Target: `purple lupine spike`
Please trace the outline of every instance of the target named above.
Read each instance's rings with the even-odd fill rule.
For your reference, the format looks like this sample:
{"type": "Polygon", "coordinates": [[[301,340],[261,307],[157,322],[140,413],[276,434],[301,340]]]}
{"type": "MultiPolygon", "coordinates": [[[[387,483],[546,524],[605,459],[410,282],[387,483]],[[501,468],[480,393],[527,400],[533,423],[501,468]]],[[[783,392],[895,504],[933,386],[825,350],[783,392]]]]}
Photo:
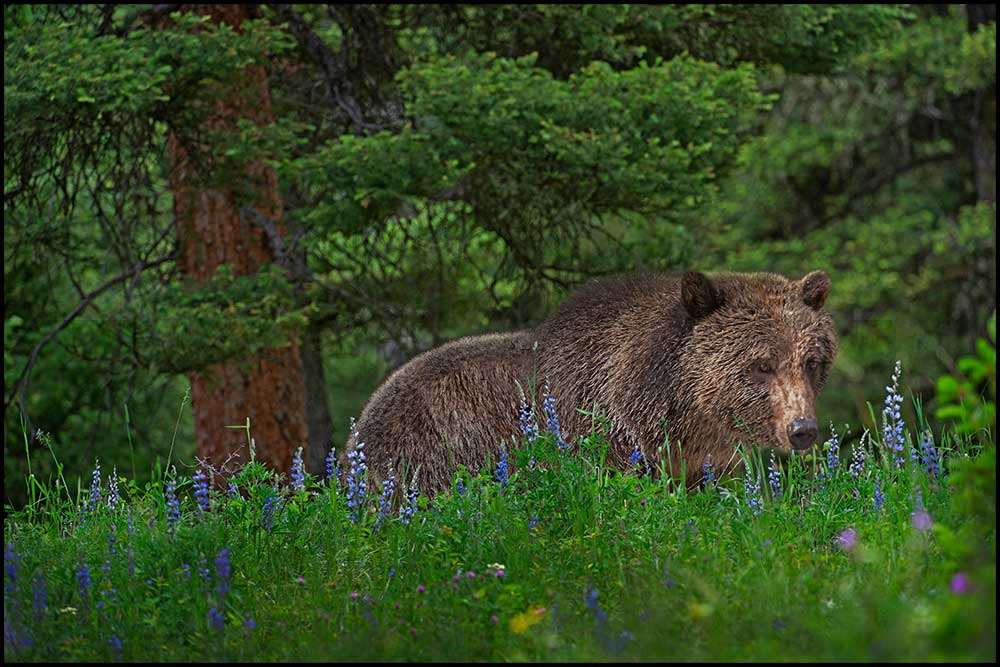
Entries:
{"type": "Polygon", "coordinates": [[[892,453],[894,468],[901,468],[905,460],[904,453],[904,423],[900,412],[903,399],[899,391],[899,382],[901,375],[901,362],[897,361],[893,373],[891,386],[886,387],[887,394],[884,402],[883,419],[883,431],[884,445],[892,453]]]}

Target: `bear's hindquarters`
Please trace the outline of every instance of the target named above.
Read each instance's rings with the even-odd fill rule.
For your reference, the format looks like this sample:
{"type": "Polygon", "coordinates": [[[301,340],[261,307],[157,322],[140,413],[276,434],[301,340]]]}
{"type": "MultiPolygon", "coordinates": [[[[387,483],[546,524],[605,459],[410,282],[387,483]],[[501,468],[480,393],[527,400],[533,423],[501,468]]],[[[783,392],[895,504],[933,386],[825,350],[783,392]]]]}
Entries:
{"type": "MultiPolygon", "coordinates": [[[[363,411],[356,428],[360,441],[364,442],[371,489],[392,471],[398,480],[405,475],[407,485],[415,472],[423,493],[432,493],[448,488],[454,472],[461,464],[474,473],[490,459],[496,459],[502,442],[508,442],[516,432],[519,400],[517,381],[524,387],[531,368],[531,344],[525,331],[463,338],[422,354],[395,371],[373,394],[363,411]]],[[[353,435],[348,442],[348,451],[355,445],[353,435]]]]}

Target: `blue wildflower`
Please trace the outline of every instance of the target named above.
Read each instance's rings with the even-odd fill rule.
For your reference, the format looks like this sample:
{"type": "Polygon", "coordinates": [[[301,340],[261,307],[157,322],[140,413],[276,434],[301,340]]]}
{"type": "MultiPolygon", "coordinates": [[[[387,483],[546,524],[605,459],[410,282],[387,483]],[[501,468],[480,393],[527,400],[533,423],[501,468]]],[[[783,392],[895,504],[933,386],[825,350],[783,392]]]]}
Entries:
{"type": "Polygon", "coordinates": [[[225,619],[223,615],[213,606],[209,611],[209,620],[211,628],[221,631],[224,629],[225,619]]]}
{"type": "Polygon", "coordinates": [[[114,467],[112,475],[110,476],[109,483],[108,506],[111,511],[114,512],[118,505],[120,500],[119,491],[119,481],[116,467],[114,467]]]}
{"type": "Polygon", "coordinates": [[[546,383],[544,391],[543,404],[543,409],[546,419],[546,431],[555,436],[558,448],[561,452],[568,449],[570,445],[562,438],[559,420],[555,405],[555,398],[549,394],[549,385],[546,383]]]}
{"type": "Polygon", "coordinates": [[[219,553],[215,560],[217,586],[216,590],[219,596],[220,603],[220,607],[223,607],[225,598],[230,588],[231,563],[228,549],[222,549],[219,553]]]}
{"type": "Polygon", "coordinates": [[[262,527],[266,530],[270,531],[273,527],[275,519],[275,515],[278,508],[280,499],[276,489],[272,488],[270,493],[265,499],[262,511],[262,527]]]}
{"type": "Polygon", "coordinates": [[[940,473],[940,455],[934,445],[933,435],[931,431],[926,430],[920,444],[920,464],[927,472],[932,477],[938,477],[940,473]]]}
{"type": "Polygon", "coordinates": [[[303,447],[299,447],[293,456],[293,460],[290,474],[291,480],[291,486],[294,492],[305,491],[305,473],[303,457],[303,447]]]}
{"type": "Polygon", "coordinates": [[[776,461],[774,452],[772,449],[770,456],[770,466],[767,476],[769,485],[771,489],[773,498],[777,499],[782,496],[781,471],[780,467],[776,461]]]}
{"type": "Polygon", "coordinates": [[[874,483],[873,506],[874,511],[878,512],[885,505],[885,497],[882,491],[881,484],[881,480],[880,476],[877,476],[874,483]]]}
{"type": "Polygon", "coordinates": [[[325,459],[325,470],[327,482],[332,484],[334,482],[339,478],[339,471],[336,456],[336,451],[334,447],[331,447],[325,459]]]}
{"type": "Polygon", "coordinates": [[[529,406],[523,390],[521,393],[521,400],[519,412],[519,422],[520,428],[528,443],[534,443],[538,435],[538,429],[533,406],[529,406]]]}
{"type": "Polygon", "coordinates": [[[831,438],[825,443],[824,447],[827,453],[826,461],[828,474],[831,477],[835,476],[835,471],[840,465],[839,453],[840,447],[840,441],[839,436],[832,422],[830,423],[831,434],[831,438]]]}
{"type": "Polygon", "coordinates": [[[642,460],[643,456],[637,444],[635,446],[629,458],[629,465],[634,466],[638,465],[642,460]]]}
{"type": "Polygon", "coordinates": [[[883,419],[883,428],[884,446],[893,453],[893,464],[896,469],[900,468],[906,460],[903,455],[904,449],[904,435],[903,431],[904,425],[900,411],[903,399],[899,392],[899,382],[901,374],[901,362],[897,360],[892,378],[892,385],[886,387],[887,394],[884,402],[883,419]]]}
{"type": "Polygon", "coordinates": [[[400,509],[399,514],[401,520],[403,524],[408,524],[416,512],[418,507],[419,491],[417,484],[416,475],[412,479],[403,504],[400,509]]]}
{"type": "Polygon", "coordinates": [[[169,480],[166,485],[165,493],[167,512],[167,517],[168,533],[172,533],[180,519],[180,503],[176,495],[173,480],[169,480]]]}
{"type": "Polygon", "coordinates": [[[194,493],[198,506],[203,512],[207,512],[210,507],[210,501],[209,482],[208,477],[203,470],[199,470],[192,478],[194,485],[194,493]]]}
{"type": "Polygon", "coordinates": [[[745,479],[745,490],[746,502],[755,516],[761,515],[763,502],[760,495],[761,489],[761,481],[759,476],[753,476],[749,470],[745,479]],[[754,479],[751,485],[751,479],[754,479]]]}
{"type": "Polygon", "coordinates": [[[10,587],[11,592],[16,584],[20,567],[19,561],[21,556],[15,552],[13,543],[7,543],[5,547],[5,552],[4,556],[5,564],[5,574],[6,578],[5,585],[5,590],[10,587]]]}
{"type": "Polygon", "coordinates": [[[123,651],[123,647],[122,643],[120,639],[116,634],[112,634],[108,641],[109,645],[114,653],[115,653],[116,657],[120,658],[123,651]]]}
{"type": "Polygon", "coordinates": [[[32,605],[35,611],[36,619],[40,620],[45,614],[48,608],[47,603],[47,590],[46,581],[43,575],[39,574],[34,578],[33,585],[33,601],[32,605]]]}
{"type": "Polygon", "coordinates": [[[92,582],[87,563],[81,563],[76,576],[81,597],[85,600],[87,599],[92,582]]]}
{"type": "Polygon", "coordinates": [[[245,638],[249,639],[253,630],[255,630],[257,626],[256,622],[247,614],[243,623],[244,632],[243,633],[245,638]]]}
{"type": "Polygon", "coordinates": [[[702,467],[702,486],[705,487],[714,486],[716,482],[716,476],[711,459],[711,455],[708,456],[702,467]]]}
{"type": "Polygon", "coordinates": [[[464,480],[460,476],[456,481],[455,486],[456,492],[459,496],[463,496],[465,491],[464,480]]]}
{"type": "MultiPolygon", "coordinates": [[[[358,432],[354,430],[355,447],[348,455],[350,467],[348,471],[346,496],[350,519],[355,523],[359,522],[366,493],[366,476],[367,466],[365,462],[364,443],[360,439],[358,432]]],[[[352,430],[354,425],[352,418],[352,430]]]]}
{"type": "Polygon", "coordinates": [[[538,524],[540,520],[538,516],[532,516],[529,521],[529,526],[528,524],[529,530],[534,529],[538,524]]]}
{"type": "Polygon", "coordinates": [[[849,472],[852,477],[856,479],[862,476],[865,470],[865,466],[866,456],[864,444],[867,435],[869,435],[866,429],[860,440],[852,446],[852,459],[849,468],[849,472]]]}
{"type": "Polygon", "coordinates": [[[396,482],[391,469],[388,478],[382,482],[382,492],[379,501],[376,518],[373,529],[377,530],[382,524],[385,518],[390,514],[392,501],[392,497],[395,491],[396,482]]]}
{"type": "Polygon", "coordinates": [[[503,447],[500,451],[500,459],[497,465],[496,476],[497,481],[501,484],[502,487],[506,487],[509,483],[508,464],[508,458],[506,450],[503,447]]]}

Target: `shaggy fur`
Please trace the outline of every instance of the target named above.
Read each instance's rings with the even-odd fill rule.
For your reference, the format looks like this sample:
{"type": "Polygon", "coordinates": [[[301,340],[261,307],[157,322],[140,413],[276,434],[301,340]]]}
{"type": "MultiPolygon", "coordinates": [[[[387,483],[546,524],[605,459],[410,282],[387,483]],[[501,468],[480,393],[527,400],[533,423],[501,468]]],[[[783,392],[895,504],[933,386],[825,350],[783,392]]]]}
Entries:
{"type": "Polygon", "coordinates": [[[609,464],[624,468],[636,444],[649,461],[659,461],[666,434],[675,456],[680,443],[690,485],[698,484],[707,456],[720,469],[733,459],[734,445],[742,440],[786,451],[810,446],[815,438],[815,399],[828,377],[838,346],[832,319],[823,309],[831,281],[824,272],[814,271],[798,281],[774,274],[641,274],[594,281],[572,294],[552,316],[534,330],[463,338],[420,355],[390,375],[369,400],[356,427],[374,479],[419,467],[418,481],[425,494],[447,488],[459,463],[475,472],[518,432],[519,390],[537,373],[537,384],[549,383],[567,441],[590,431],[591,418],[576,409],[597,409],[611,418],[609,464]]]}

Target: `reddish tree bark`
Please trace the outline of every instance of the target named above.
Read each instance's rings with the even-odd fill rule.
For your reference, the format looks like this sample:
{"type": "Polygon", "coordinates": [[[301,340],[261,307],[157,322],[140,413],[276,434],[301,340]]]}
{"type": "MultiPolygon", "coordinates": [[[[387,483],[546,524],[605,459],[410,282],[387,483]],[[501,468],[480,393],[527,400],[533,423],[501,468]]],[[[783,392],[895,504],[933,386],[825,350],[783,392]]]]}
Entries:
{"type": "MultiPolygon", "coordinates": [[[[298,345],[267,349],[250,358],[230,360],[190,374],[198,457],[208,460],[213,466],[250,460],[245,432],[228,426],[244,424],[248,416],[258,458],[277,471],[288,472],[295,449],[308,443],[303,373],[298,345]]],[[[181,250],[179,264],[184,278],[198,285],[208,281],[219,265],[230,264],[234,275],[255,274],[263,264],[276,260],[264,229],[239,215],[248,189],[253,192],[256,209],[273,221],[281,220],[281,205],[275,171],[261,162],[248,163],[235,180],[242,181],[237,194],[235,185],[223,185],[209,173],[211,160],[192,156],[192,146],[171,131],[168,141],[174,207],[181,250]]],[[[264,67],[248,67],[238,85],[222,92],[221,101],[207,107],[201,130],[216,130],[234,127],[238,119],[250,119],[261,125],[274,121],[268,81],[264,67]]],[[[256,5],[182,5],[181,10],[209,16],[212,21],[229,24],[238,30],[243,21],[257,17],[256,5]]]]}

